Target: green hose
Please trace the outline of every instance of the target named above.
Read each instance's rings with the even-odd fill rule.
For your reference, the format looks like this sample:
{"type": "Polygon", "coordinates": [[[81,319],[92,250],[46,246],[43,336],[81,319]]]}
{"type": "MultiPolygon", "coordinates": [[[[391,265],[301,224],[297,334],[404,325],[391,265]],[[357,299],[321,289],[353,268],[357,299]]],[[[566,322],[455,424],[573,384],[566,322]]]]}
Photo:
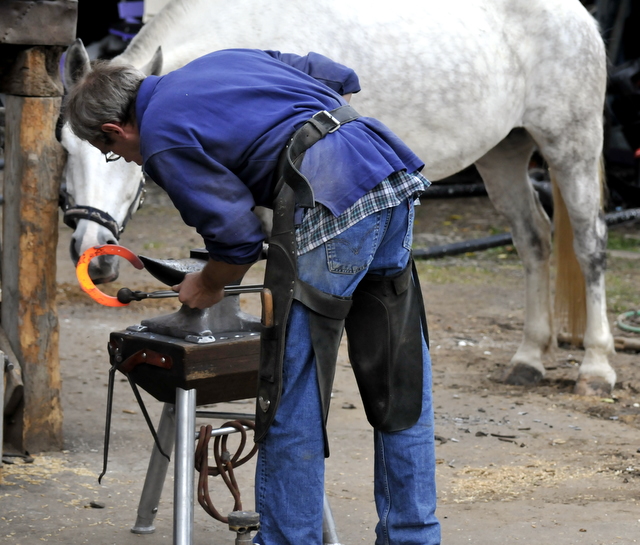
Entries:
{"type": "Polygon", "coordinates": [[[632,326],[624,322],[624,318],[625,319],[636,317],[640,317],[640,310],[634,311],[629,311],[622,314],[618,316],[616,324],[618,328],[627,331],[635,333],[640,333],[640,327],[632,326]]]}

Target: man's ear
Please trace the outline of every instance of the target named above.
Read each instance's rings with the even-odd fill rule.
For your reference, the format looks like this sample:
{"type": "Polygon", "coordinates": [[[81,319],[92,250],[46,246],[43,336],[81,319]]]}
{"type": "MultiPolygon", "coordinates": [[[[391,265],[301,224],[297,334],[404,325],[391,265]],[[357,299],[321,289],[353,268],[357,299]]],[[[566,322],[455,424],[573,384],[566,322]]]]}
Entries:
{"type": "Polygon", "coordinates": [[[110,122],[102,124],[101,128],[104,133],[108,134],[112,138],[117,136],[121,137],[124,136],[124,130],[121,124],[116,122],[110,122]]]}

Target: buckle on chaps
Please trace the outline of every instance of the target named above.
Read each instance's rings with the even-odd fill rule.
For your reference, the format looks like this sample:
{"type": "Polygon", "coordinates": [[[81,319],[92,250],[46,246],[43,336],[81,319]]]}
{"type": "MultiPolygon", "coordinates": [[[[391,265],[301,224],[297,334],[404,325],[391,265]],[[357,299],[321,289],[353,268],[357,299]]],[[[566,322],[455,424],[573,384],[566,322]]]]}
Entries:
{"type": "Polygon", "coordinates": [[[329,111],[323,110],[313,115],[309,122],[315,126],[320,132],[332,133],[339,129],[342,123],[334,116],[329,111]]]}

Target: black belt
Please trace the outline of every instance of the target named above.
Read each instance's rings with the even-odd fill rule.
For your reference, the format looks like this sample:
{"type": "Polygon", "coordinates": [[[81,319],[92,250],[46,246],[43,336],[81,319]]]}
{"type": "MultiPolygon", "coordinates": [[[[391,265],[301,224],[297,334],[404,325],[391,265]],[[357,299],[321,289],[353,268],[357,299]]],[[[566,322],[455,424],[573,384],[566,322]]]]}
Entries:
{"type": "Polygon", "coordinates": [[[286,160],[280,162],[281,168],[277,175],[279,183],[275,190],[275,196],[279,193],[280,183],[285,182],[294,190],[297,205],[306,208],[311,208],[315,206],[315,202],[313,190],[308,180],[299,172],[299,166],[306,150],[328,134],[336,131],[342,125],[360,117],[356,110],[349,105],[345,105],[330,111],[323,110],[314,115],[299,129],[293,135],[283,150],[286,160]]]}

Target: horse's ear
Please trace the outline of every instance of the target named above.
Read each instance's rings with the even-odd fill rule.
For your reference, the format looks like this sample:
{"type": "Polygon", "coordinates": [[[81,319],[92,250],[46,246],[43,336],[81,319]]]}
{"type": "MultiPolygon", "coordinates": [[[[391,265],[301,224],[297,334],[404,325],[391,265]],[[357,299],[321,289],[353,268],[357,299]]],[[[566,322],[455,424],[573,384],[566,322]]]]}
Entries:
{"type": "Polygon", "coordinates": [[[63,81],[66,88],[70,87],[74,84],[85,74],[90,70],[90,59],[81,39],[77,38],[74,42],[67,50],[65,54],[64,65],[63,81]]]}
{"type": "Polygon", "coordinates": [[[160,45],[156,50],[153,57],[146,65],[141,68],[141,71],[146,75],[160,75],[162,70],[163,58],[161,47],[160,45]]]}

